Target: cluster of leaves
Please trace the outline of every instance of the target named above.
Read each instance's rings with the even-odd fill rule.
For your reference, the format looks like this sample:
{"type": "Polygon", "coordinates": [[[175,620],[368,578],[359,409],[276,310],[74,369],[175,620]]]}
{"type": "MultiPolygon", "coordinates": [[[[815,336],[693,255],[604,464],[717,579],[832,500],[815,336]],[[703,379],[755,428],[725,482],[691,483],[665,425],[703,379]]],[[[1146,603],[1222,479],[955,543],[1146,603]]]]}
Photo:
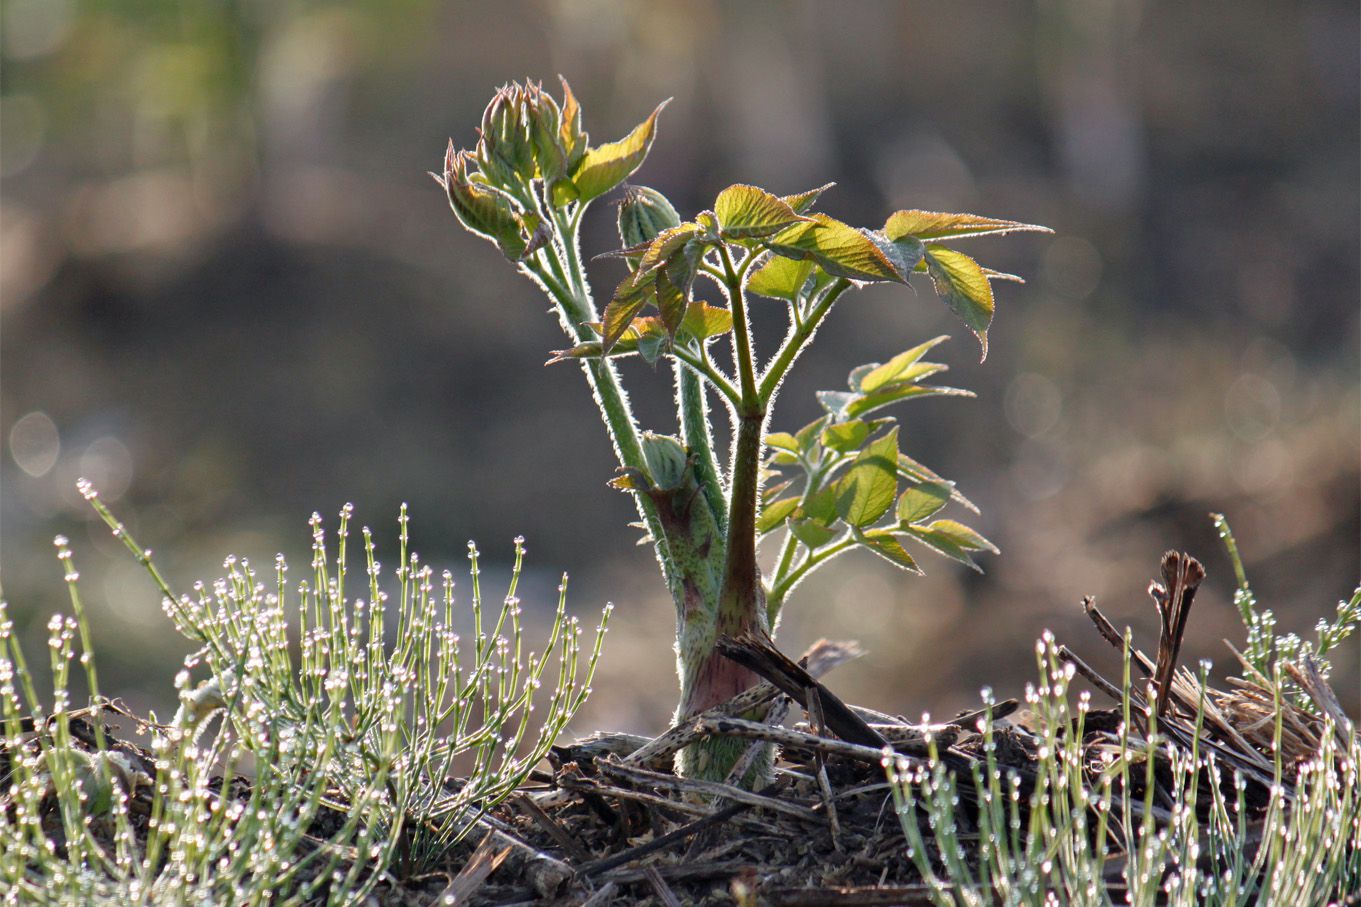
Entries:
{"type": "MultiPolygon", "coordinates": [[[[1274,666],[1279,661],[1299,663],[1307,656],[1316,658],[1322,675],[1327,677],[1331,669],[1326,655],[1361,626],[1361,587],[1356,588],[1350,598],[1338,603],[1333,621],[1321,618],[1315,626],[1316,639],[1308,642],[1294,633],[1276,634],[1277,618],[1271,610],[1259,608],[1256,597],[1250,586],[1234,536],[1224,514],[1211,514],[1215,527],[1224,543],[1235,573],[1234,603],[1247,632],[1246,644],[1241,654],[1245,661],[1263,677],[1274,677],[1274,666]]],[[[1310,697],[1286,675],[1281,678],[1284,693],[1295,706],[1310,711],[1317,710],[1310,697]]]]}
{"type": "Polygon", "coordinates": [[[921,358],[946,337],[939,337],[903,352],[886,363],[871,363],[855,369],[849,377],[849,391],[822,391],[817,396],[826,413],[793,434],[778,431],[767,436],[770,467],[781,472],[779,479],[765,486],[758,530],[763,534],[787,527],[787,546],[777,569],[772,595],[779,600],[808,570],[852,546],[862,546],[906,571],[922,572],[901,541],[910,539],[978,571],[973,552],[998,550],[978,532],[952,519],[935,518],[951,500],[977,513],[977,508],[946,479],[899,450],[899,428],[894,417],[870,417],[873,412],[903,399],[971,394],[960,389],[923,384],[923,380],[948,368],[921,358]]]}
{"type": "Polygon", "coordinates": [[[737,184],[722,190],[711,209],[699,213],[694,220],[669,225],[654,237],[616,252],[631,264],[631,274],[616,287],[598,330],[602,340],[562,354],[579,357],[640,352],[653,359],[663,345],[640,348],[637,341],[647,338],[705,342],[716,333],[694,334],[697,317],[686,319],[695,303],[693,292],[697,277],[706,273],[724,287],[723,263],[729,247],[746,254],[752,266],[745,289],[758,295],[786,301],[793,307],[796,323],[806,317],[838,278],[858,284],[885,282],[906,284],[911,273],[928,274],[937,293],[975,334],[986,356],[988,329],[995,307],[990,280],[1018,278],[982,267],[975,259],[943,244],[949,240],[1022,231],[1044,231],[1038,226],[976,215],[904,210],[892,214],[880,230],[859,229],[811,209],[832,183],[796,195],[776,196],[756,186],[737,184]],[[634,327],[647,308],[656,309],[657,317],[634,327]]]}
{"type": "Polygon", "coordinates": [[[581,206],[617,187],[643,163],[655,135],[656,120],[665,102],[623,139],[593,147],[582,127],[581,109],[566,80],[562,80],[563,101],[560,105],[536,83],[512,84],[500,89],[484,113],[477,144],[473,150],[457,150],[451,140],[447,148],[442,175],[431,174],[446,191],[453,211],[466,229],[495,243],[509,260],[522,261],[543,247],[554,232],[548,212],[581,206]]]}

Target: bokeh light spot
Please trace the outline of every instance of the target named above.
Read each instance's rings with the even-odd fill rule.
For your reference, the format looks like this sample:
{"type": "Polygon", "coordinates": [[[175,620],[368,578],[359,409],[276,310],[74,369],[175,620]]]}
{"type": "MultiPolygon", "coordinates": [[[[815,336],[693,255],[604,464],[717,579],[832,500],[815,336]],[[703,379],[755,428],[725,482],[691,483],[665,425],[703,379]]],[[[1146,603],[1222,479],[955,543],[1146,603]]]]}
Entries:
{"type": "Polygon", "coordinates": [[[1104,268],[1103,257],[1092,243],[1080,236],[1059,236],[1046,246],[1041,265],[1042,278],[1047,288],[1059,295],[1072,300],[1085,299],[1095,291],[1100,283],[1104,268]]]}
{"type": "Polygon", "coordinates": [[[1032,438],[1048,433],[1057,425],[1062,413],[1062,394],[1054,382],[1042,375],[1031,373],[1021,373],[1010,383],[1005,394],[1004,407],[1008,421],[1017,432],[1032,438]]]}
{"type": "Polygon", "coordinates": [[[3,8],[3,44],[6,54],[13,59],[22,60],[37,58],[55,51],[67,37],[72,23],[71,3],[66,0],[10,0],[3,8]]]}
{"type": "Polygon", "coordinates": [[[1232,384],[1225,395],[1225,420],[1235,435],[1244,440],[1251,441],[1261,440],[1270,434],[1278,423],[1281,413],[1281,398],[1275,384],[1259,375],[1245,372],[1232,384]]]}
{"type": "Polygon", "coordinates": [[[43,411],[34,411],[25,415],[15,422],[10,431],[9,442],[10,453],[16,464],[28,475],[37,478],[44,476],[55,466],[60,454],[60,438],[58,430],[52,419],[43,411]]]}
{"type": "Polygon", "coordinates": [[[89,445],[81,456],[79,465],[81,474],[90,480],[105,501],[116,501],[126,492],[131,483],[133,472],[133,459],[127,447],[119,440],[109,435],[96,440],[89,445]]]}

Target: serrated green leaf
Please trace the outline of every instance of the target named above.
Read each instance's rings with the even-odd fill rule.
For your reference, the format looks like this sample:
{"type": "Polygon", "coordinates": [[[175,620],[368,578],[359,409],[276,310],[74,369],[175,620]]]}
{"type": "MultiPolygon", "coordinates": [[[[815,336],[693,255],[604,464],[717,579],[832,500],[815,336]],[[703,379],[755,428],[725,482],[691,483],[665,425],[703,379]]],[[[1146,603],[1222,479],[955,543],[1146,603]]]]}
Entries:
{"type": "Polygon", "coordinates": [[[656,302],[662,324],[669,338],[674,338],[682,323],[687,311],[687,300],[684,293],[671,279],[669,269],[663,268],[656,273],[656,302]]]}
{"type": "Polygon", "coordinates": [[[602,340],[605,353],[609,353],[611,349],[618,341],[650,298],[655,298],[655,281],[648,279],[639,279],[640,272],[630,276],[620,283],[611,301],[607,306],[603,314],[602,340]]]}
{"type": "Polygon", "coordinates": [[[905,382],[893,384],[873,395],[858,396],[845,406],[844,415],[848,418],[861,417],[891,404],[912,398],[946,396],[974,397],[974,392],[963,389],[950,387],[923,386],[905,382]]]}
{"type": "Polygon", "coordinates": [[[965,323],[979,340],[984,360],[987,353],[987,330],[994,313],[994,298],[988,278],[979,264],[969,256],[938,244],[932,244],[927,247],[925,262],[936,292],[965,323]]]}
{"type": "Polygon", "coordinates": [[[924,573],[890,530],[869,530],[858,536],[859,543],[874,553],[900,568],[919,575],[924,573]]]}
{"type": "Polygon", "coordinates": [[[809,519],[790,519],[788,525],[790,532],[810,550],[816,550],[831,541],[837,534],[835,530],[817,521],[809,519]]]}
{"type": "Polygon", "coordinates": [[[798,454],[800,450],[798,441],[794,436],[786,432],[772,432],[767,435],[765,439],[766,446],[798,454]]]}
{"type": "Polygon", "coordinates": [[[743,184],[736,184],[726,188],[717,197],[714,209],[722,235],[730,240],[768,236],[792,225],[806,220],[784,201],[759,187],[743,184]]]}
{"type": "MultiPolygon", "coordinates": [[[[578,359],[594,359],[603,357],[603,345],[598,341],[588,341],[567,349],[552,351],[551,356],[544,365],[550,365],[560,362],[578,359]]],[[[622,355],[621,344],[617,344],[612,351],[615,355],[622,355]]]]}
{"type": "Polygon", "coordinates": [[[673,254],[665,266],[672,281],[685,295],[688,300],[693,297],[693,287],[699,273],[703,258],[711,244],[704,237],[696,236],[688,241],[679,254],[673,254]]]}
{"type": "Polygon", "coordinates": [[[777,255],[773,255],[748,278],[747,288],[750,292],[766,297],[794,301],[806,284],[814,266],[814,262],[810,259],[801,261],[777,255]]]}
{"type": "Polygon", "coordinates": [[[766,243],[777,254],[796,259],[813,259],[829,274],[859,281],[883,281],[906,282],[906,277],[898,272],[877,243],[862,231],[822,214],[812,214],[810,222],[796,224],[772,236],[766,243]]]}
{"type": "Polygon", "coordinates": [[[848,385],[852,391],[859,393],[863,391],[862,382],[865,376],[869,374],[881,365],[878,363],[866,363],[852,369],[848,376],[848,385]]]}
{"type": "Polygon", "coordinates": [[[882,437],[868,444],[858,455],[836,485],[836,505],[838,514],[850,525],[863,528],[875,522],[892,507],[897,487],[898,429],[896,425],[882,437]]]}
{"type": "Polygon", "coordinates": [[[819,523],[825,526],[829,526],[838,518],[837,507],[837,493],[835,485],[826,485],[807,496],[802,508],[802,513],[805,518],[819,523]]]}
{"type": "Polygon", "coordinates": [[[859,396],[851,392],[839,391],[816,391],[815,396],[819,403],[830,415],[839,418],[844,417],[847,407],[859,396]]]}
{"type": "Polygon", "coordinates": [[[999,554],[999,549],[992,543],[975,530],[956,521],[947,519],[935,521],[924,528],[936,535],[950,540],[963,549],[971,551],[984,550],[995,554],[999,554]]]}
{"type": "MultiPolygon", "coordinates": [[[[582,128],[582,116],[579,104],[566,80],[560,77],[560,81],[563,89],[563,102],[561,106],[560,125],[560,138],[567,155],[567,167],[569,171],[575,170],[586,153],[588,145],[588,135],[582,128]]],[[[572,185],[571,192],[574,200],[577,195],[576,187],[572,185]]],[[[556,197],[553,204],[558,204],[556,197]]]]}
{"type": "Polygon", "coordinates": [[[855,419],[830,425],[822,432],[821,439],[824,446],[843,453],[859,449],[869,435],[870,428],[863,420],[855,419]]]}
{"type": "Polygon", "coordinates": [[[925,483],[908,489],[899,497],[896,513],[900,523],[909,525],[917,523],[930,517],[940,510],[949,502],[952,490],[948,485],[941,483],[925,483]]]}
{"type": "Polygon", "coordinates": [[[902,527],[903,532],[936,552],[965,565],[979,573],[983,572],[981,567],[973,560],[969,553],[948,537],[923,528],[912,526],[902,527]]]}
{"type": "Polygon", "coordinates": [[[792,485],[793,479],[780,482],[770,485],[763,486],[761,490],[761,501],[763,505],[778,498],[780,494],[792,485]]]}
{"type": "Polygon", "coordinates": [[[636,344],[637,352],[648,364],[654,364],[668,348],[669,339],[666,335],[660,336],[654,335],[640,337],[636,344]]]}
{"type": "Polygon", "coordinates": [[[865,231],[865,233],[876,243],[899,274],[908,275],[922,262],[925,252],[925,245],[915,237],[907,237],[897,240],[891,240],[880,231],[865,231]]]}
{"type": "Polygon", "coordinates": [[[948,335],[941,335],[899,354],[871,371],[862,378],[858,390],[863,393],[870,394],[895,381],[903,380],[904,375],[924,354],[937,345],[948,339],[948,335]]]}
{"type": "Polygon", "coordinates": [[[791,515],[800,502],[798,496],[792,496],[771,502],[763,507],[758,517],[756,526],[758,534],[765,534],[782,525],[785,519],[791,515]]]}
{"type": "Polygon", "coordinates": [[[623,139],[587,150],[570,175],[581,202],[587,202],[617,187],[641,166],[649,151],[655,135],[657,117],[668,102],[663,102],[648,118],[623,139]]]}
{"type": "Polygon", "coordinates": [[[782,200],[799,214],[807,214],[815,204],[821,194],[835,186],[835,182],[830,182],[820,187],[795,194],[782,197],[782,200]]]}
{"type": "Polygon", "coordinates": [[[647,246],[638,263],[638,270],[645,273],[657,270],[669,263],[701,229],[694,222],[686,222],[675,227],[663,230],[647,246]]]}
{"type": "Polygon", "coordinates": [[[953,239],[984,235],[1024,231],[1050,233],[1054,232],[1046,227],[964,213],[949,213],[914,210],[901,210],[891,215],[886,222],[883,231],[890,239],[895,240],[910,236],[923,240],[938,239],[953,239]]]}
{"type": "Polygon", "coordinates": [[[821,417],[801,428],[796,434],[796,439],[799,443],[800,449],[805,455],[811,454],[818,442],[821,430],[827,422],[827,417],[821,417]]]}
{"type": "Polygon", "coordinates": [[[975,513],[979,513],[979,508],[956,488],[953,483],[946,480],[937,473],[906,454],[900,452],[898,465],[899,473],[905,478],[917,483],[934,482],[946,485],[951,487],[951,500],[956,503],[975,513]]]}
{"type": "Polygon", "coordinates": [[[725,308],[715,307],[699,301],[695,301],[688,304],[682,324],[682,331],[700,341],[725,334],[732,330],[733,321],[731,312],[725,308]]]}

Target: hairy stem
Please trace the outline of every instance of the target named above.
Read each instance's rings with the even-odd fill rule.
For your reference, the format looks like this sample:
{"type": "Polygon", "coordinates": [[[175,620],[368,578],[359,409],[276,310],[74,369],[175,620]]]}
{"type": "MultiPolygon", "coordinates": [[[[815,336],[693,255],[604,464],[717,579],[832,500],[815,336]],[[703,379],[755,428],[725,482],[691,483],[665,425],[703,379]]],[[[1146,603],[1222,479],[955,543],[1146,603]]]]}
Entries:
{"type": "Polygon", "coordinates": [[[696,476],[710,509],[715,516],[720,536],[726,533],[726,515],[723,487],[714,450],[705,391],[698,375],[689,366],[677,360],[674,365],[678,409],[682,441],[694,459],[696,476]]]}
{"type": "Polygon", "coordinates": [[[797,584],[813,569],[855,546],[855,540],[847,537],[823,549],[815,554],[811,554],[793,571],[777,582],[771,593],[771,600],[780,603],[797,584]]]}
{"type": "MultiPolygon", "coordinates": [[[[537,279],[554,302],[564,331],[578,343],[593,340],[593,334],[586,324],[597,319],[597,313],[580,259],[576,226],[579,220],[579,211],[569,214],[554,210],[552,217],[563,260],[555,262],[564,273],[569,285],[565,287],[537,265],[526,262],[520,266],[537,279]]],[[[613,363],[606,358],[581,363],[593,396],[602,414],[620,465],[640,469],[646,467],[637,424],[613,363]]],[[[653,540],[664,577],[669,587],[674,583],[675,573],[655,504],[647,496],[635,495],[637,509],[653,540]]],[[[545,252],[543,257],[556,261],[557,254],[545,252]]]]}
{"type": "Polygon", "coordinates": [[[839,277],[822,293],[807,316],[801,320],[792,319],[790,332],[762,377],[760,388],[760,397],[769,403],[793,363],[810,341],[836,299],[851,286],[850,281],[839,277]]]}
{"type": "MultiPolygon", "coordinates": [[[[717,609],[708,625],[688,627],[681,640],[682,680],[681,718],[698,713],[755,684],[760,678],[749,670],[727,660],[715,651],[714,642],[719,635],[768,630],[763,588],[756,553],[756,527],[760,458],[767,412],[758,394],[742,279],[725,246],[718,247],[724,267],[724,281],[734,319],[733,342],[741,394],[734,414],[736,426],[729,477],[727,529],[717,609]]],[[[682,753],[681,770],[693,777],[724,777],[745,747],[728,745],[731,741],[711,741],[690,747],[682,753]]],[[[760,760],[754,774],[761,775],[768,769],[769,759],[760,760]]]]}
{"type": "MultiPolygon", "coordinates": [[[[787,588],[783,581],[789,576],[797,550],[797,540],[793,534],[786,530],[776,562],[776,567],[771,577],[771,590],[767,598],[767,619],[772,629],[776,627],[784,601],[784,594],[781,590],[787,588]]],[[[805,505],[813,493],[819,486],[824,472],[820,466],[810,471],[801,493],[799,506],[805,505]]]]}

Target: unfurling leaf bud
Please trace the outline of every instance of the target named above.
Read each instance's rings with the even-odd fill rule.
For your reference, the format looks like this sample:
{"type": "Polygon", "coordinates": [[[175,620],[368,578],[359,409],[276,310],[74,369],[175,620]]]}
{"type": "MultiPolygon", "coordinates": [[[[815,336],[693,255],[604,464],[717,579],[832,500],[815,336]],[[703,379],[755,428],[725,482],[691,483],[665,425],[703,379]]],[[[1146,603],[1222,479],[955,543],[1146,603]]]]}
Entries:
{"type": "Polygon", "coordinates": [[[500,89],[484,112],[481,131],[482,135],[477,147],[477,160],[482,172],[496,184],[506,186],[533,179],[535,175],[535,156],[531,133],[530,92],[524,87],[513,83],[500,89]]]}
{"type": "Polygon", "coordinates": [[[650,242],[663,231],[679,226],[681,222],[679,215],[667,198],[655,189],[643,186],[630,186],[619,205],[618,214],[618,230],[623,246],[629,248],[650,242]]]}
{"type": "Polygon", "coordinates": [[[646,462],[653,486],[662,491],[678,489],[683,485],[690,462],[685,448],[679,440],[673,436],[644,432],[641,441],[646,462]]]}
{"type": "Polygon", "coordinates": [[[500,192],[478,181],[468,174],[468,165],[472,158],[468,151],[454,152],[451,142],[445,158],[444,176],[431,175],[445,188],[452,210],[466,229],[495,243],[509,260],[517,261],[525,254],[526,244],[522,219],[510,200],[500,192]]]}
{"type": "Polygon", "coordinates": [[[555,100],[538,86],[532,84],[526,87],[529,95],[530,125],[530,135],[539,176],[550,185],[564,176],[568,166],[568,153],[561,136],[561,112],[555,100]]]}

